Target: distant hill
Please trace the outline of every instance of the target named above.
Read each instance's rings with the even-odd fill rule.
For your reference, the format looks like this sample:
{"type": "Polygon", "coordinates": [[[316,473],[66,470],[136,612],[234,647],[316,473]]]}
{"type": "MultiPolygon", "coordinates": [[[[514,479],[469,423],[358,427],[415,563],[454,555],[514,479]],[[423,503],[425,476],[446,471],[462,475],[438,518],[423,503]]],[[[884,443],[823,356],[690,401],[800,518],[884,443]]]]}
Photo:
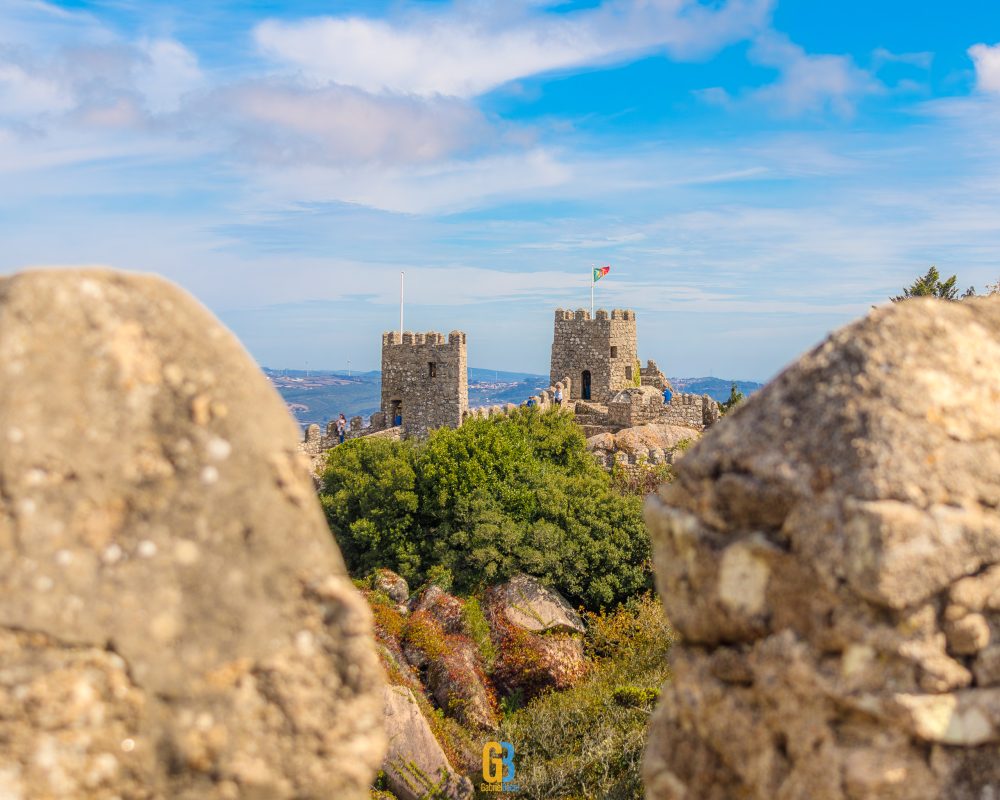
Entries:
{"type": "MultiPolygon", "coordinates": [[[[380,409],[381,375],[379,371],[358,372],[332,371],[278,370],[264,367],[263,371],[285,400],[294,416],[303,426],[315,423],[322,425],[343,413],[349,418],[358,415],[366,418],[380,409]]],[[[521,402],[549,386],[548,376],[529,373],[500,371],[469,367],[469,401],[471,407],[521,402]]],[[[722,402],[729,397],[731,381],[713,377],[699,378],[673,378],[669,380],[678,391],[706,394],[722,402]]],[[[763,385],[750,381],[737,381],[738,388],[748,395],[763,385]]]]}
{"type": "Polygon", "coordinates": [[[720,402],[728,400],[731,390],[731,385],[735,382],[738,388],[744,395],[748,396],[763,387],[762,383],[751,381],[724,379],[713,377],[690,378],[670,377],[669,379],[675,390],[686,393],[699,394],[706,394],[720,402]]]}

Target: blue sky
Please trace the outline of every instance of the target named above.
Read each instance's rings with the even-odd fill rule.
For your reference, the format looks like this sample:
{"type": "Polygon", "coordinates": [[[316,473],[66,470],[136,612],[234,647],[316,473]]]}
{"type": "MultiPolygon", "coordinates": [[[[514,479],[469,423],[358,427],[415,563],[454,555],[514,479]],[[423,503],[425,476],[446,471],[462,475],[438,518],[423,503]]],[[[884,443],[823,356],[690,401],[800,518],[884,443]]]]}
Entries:
{"type": "Polygon", "coordinates": [[[1000,2],[774,0],[432,1],[167,3],[160,0],[52,3],[0,1],[0,273],[34,265],[100,264],[160,273],[188,288],[238,334],[260,363],[275,367],[378,368],[379,333],[398,324],[398,272],[407,273],[407,328],[468,331],[471,365],[547,372],[553,308],[588,306],[590,265],[611,263],[612,273],[596,287],[599,305],[636,309],[642,358],[655,358],[668,374],[762,379],[935,264],[980,289],[1000,274],[1000,2]]]}

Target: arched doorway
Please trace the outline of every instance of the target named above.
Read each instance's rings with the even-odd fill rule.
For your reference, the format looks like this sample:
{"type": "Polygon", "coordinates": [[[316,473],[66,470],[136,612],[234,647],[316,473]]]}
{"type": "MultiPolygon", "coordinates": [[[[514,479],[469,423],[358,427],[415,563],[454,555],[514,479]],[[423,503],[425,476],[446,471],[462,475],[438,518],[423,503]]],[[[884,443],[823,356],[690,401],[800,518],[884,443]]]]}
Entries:
{"type": "Polygon", "coordinates": [[[591,374],[589,370],[585,370],[582,372],[581,393],[581,399],[590,401],[591,397],[591,374]]]}

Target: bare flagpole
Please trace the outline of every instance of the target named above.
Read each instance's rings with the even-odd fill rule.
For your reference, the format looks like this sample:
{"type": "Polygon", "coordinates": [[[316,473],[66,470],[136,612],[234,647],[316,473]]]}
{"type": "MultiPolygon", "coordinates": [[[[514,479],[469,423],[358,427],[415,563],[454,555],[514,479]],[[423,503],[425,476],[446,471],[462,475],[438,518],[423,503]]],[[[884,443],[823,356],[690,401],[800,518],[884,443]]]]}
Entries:
{"type": "Polygon", "coordinates": [[[596,281],[594,278],[594,270],[596,267],[592,264],[591,275],[591,317],[593,320],[594,314],[594,290],[596,281]]]}
{"type": "Polygon", "coordinates": [[[404,328],[404,273],[402,270],[400,273],[400,321],[399,326],[401,342],[404,328]]]}

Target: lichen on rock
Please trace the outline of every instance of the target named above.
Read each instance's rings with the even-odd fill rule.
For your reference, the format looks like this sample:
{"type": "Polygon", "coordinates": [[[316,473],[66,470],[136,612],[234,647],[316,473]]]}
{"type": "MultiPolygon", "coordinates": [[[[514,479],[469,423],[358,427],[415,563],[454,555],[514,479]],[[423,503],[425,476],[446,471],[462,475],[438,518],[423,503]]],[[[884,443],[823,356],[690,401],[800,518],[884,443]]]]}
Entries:
{"type": "Polygon", "coordinates": [[[665,685],[651,728],[643,769],[650,798],[809,798],[813,800],[945,798],[971,800],[1000,792],[1000,710],[996,645],[1000,629],[997,577],[1000,550],[1000,303],[993,299],[952,303],[923,300],[892,304],[837,332],[714,427],[680,462],[675,479],[646,504],[659,592],[681,640],[672,653],[673,680],[665,685]]]}
{"type": "Polygon", "coordinates": [[[382,726],[382,681],[371,633],[371,615],[348,579],[297,450],[297,431],[282,402],[236,339],[187,294],[159,278],[102,270],[39,270],[0,279],[0,695],[5,710],[0,770],[6,797],[363,798],[386,748],[382,726]]]}

